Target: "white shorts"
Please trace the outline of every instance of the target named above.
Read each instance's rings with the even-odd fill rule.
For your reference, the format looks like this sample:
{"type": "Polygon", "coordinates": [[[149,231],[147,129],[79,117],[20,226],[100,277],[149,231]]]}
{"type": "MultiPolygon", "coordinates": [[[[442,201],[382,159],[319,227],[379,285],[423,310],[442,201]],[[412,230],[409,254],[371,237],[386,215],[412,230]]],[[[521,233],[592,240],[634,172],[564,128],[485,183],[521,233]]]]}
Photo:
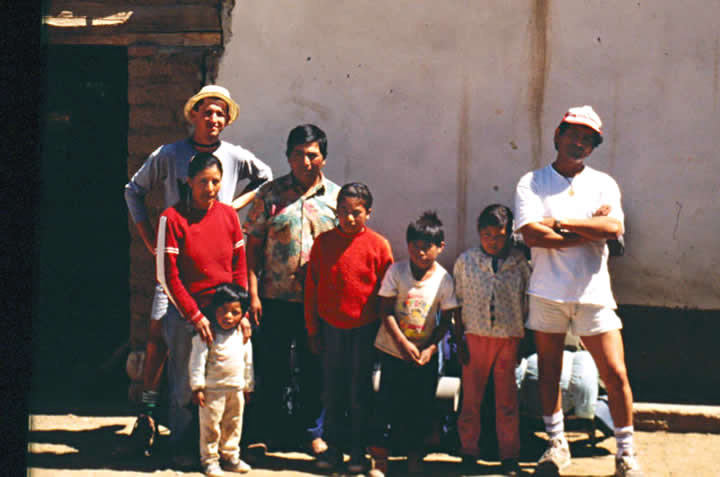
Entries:
{"type": "Polygon", "coordinates": [[[613,309],[605,306],[589,304],[557,302],[529,294],[529,313],[526,328],[537,331],[548,333],[565,333],[569,330],[575,335],[580,337],[597,335],[605,332],[622,328],[622,322],[613,309]]]}

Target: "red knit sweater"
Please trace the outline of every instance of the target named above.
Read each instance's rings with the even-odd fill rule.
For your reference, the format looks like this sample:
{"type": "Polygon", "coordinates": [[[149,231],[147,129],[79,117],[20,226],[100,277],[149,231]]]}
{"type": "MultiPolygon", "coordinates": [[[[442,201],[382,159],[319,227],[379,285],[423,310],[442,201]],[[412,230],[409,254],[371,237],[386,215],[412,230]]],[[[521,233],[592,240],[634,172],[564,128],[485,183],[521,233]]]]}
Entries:
{"type": "Polygon", "coordinates": [[[349,329],[367,325],[378,319],[377,308],[377,293],[384,274],[393,261],[392,251],[388,241],[379,234],[368,228],[357,234],[348,236],[337,227],[318,236],[312,246],[306,277],[304,298],[306,325],[309,335],[318,334],[318,318],[322,319],[332,326],[343,329],[349,329]]]}
{"type": "Polygon", "coordinates": [[[200,309],[210,304],[214,287],[222,283],[235,283],[247,289],[247,271],[243,235],[237,214],[231,207],[216,201],[203,216],[188,213],[184,206],[176,206],[166,209],[161,216],[158,229],[156,266],[157,278],[172,301],[185,319],[195,323],[203,316],[200,309]]]}

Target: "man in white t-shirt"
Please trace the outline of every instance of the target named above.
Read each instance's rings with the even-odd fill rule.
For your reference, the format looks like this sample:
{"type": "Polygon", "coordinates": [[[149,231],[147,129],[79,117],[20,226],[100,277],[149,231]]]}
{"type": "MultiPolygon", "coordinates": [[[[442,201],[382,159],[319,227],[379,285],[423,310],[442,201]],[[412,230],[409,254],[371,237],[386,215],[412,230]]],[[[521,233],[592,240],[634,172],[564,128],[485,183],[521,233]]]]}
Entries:
{"type": "Polygon", "coordinates": [[[590,106],[570,108],[556,130],[554,138],[557,156],[553,163],[523,176],[517,185],[515,201],[515,229],[522,234],[527,245],[531,247],[533,270],[528,291],[530,296],[527,328],[534,330],[539,360],[539,388],[545,426],[550,439],[548,448],[539,461],[536,474],[555,475],[570,463],[570,452],[564,432],[559,382],[562,366],[564,337],[568,330],[581,337],[595,360],[601,376],[607,386],[618,448],[616,459],[616,476],[636,477],[643,475],[637,462],[633,445],[632,394],[626,371],[621,330],[622,324],[615,312],[616,304],[612,293],[607,265],[609,253],[606,241],[620,237],[624,231],[624,219],[619,188],[613,178],[586,165],[585,160],[603,140],[600,118],[590,106]]]}

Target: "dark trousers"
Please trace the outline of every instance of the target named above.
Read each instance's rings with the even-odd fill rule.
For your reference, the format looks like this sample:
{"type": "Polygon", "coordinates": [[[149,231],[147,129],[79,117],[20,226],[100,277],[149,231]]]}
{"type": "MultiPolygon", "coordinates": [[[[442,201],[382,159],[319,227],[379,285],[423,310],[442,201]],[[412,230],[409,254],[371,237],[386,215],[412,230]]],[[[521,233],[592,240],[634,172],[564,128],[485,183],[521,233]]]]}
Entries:
{"type": "Polygon", "coordinates": [[[280,444],[299,444],[323,436],[322,379],[320,359],[310,352],[305,325],[303,303],[263,299],[263,314],[260,325],[253,335],[254,356],[257,394],[250,412],[256,412],[252,433],[254,440],[266,442],[270,440],[280,444]],[[291,359],[291,346],[294,341],[295,345],[294,359],[291,359]],[[293,380],[298,387],[288,395],[288,390],[292,390],[293,380]]]}
{"type": "Polygon", "coordinates": [[[324,383],[325,387],[323,398],[326,413],[325,420],[325,439],[330,446],[342,448],[345,443],[351,450],[364,449],[367,443],[372,394],[372,372],[376,353],[373,345],[378,329],[378,323],[351,329],[339,329],[322,322],[324,383]],[[348,419],[349,426],[345,424],[348,419]]]}
{"type": "Polygon", "coordinates": [[[398,453],[410,451],[424,451],[424,440],[430,430],[435,407],[434,402],[438,379],[438,367],[437,354],[426,364],[422,366],[397,358],[385,353],[381,353],[381,374],[379,395],[374,422],[376,427],[375,442],[382,447],[389,447],[398,453]],[[387,430],[388,423],[390,427],[389,434],[387,430]]]}

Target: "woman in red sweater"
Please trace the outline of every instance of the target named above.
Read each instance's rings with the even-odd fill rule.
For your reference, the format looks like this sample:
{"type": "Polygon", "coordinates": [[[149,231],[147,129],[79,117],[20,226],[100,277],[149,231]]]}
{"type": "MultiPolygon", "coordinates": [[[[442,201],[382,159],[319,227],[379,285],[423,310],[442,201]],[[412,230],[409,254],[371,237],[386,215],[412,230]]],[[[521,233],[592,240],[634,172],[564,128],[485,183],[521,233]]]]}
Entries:
{"type": "MultiPolygon", "coordinates": [[[[185,457],[197,452],[197,442],[188,431],[194,415],[188,407],[191,399],[188,370],[188,364],[192,335],[197,331],[209,345],[213,340],[211,323],[202,310],[210,304],[214,287],[222,283],[235,283],[247,289],[247,273],[243,234],[236,212],[229,206],[217,201],[222,177],[222,165],[216,157],[209,153],[197,153],[189,163],[187,184],[183,184],[180,202],[165,210],[160,218],[157,237],[156,262],[157,279],[165,290],[173,306],[169,308],[163,324],[164,337],[169,350],[168,373],[170,391],[169,424],[175,455],[185,457]]],[[[240,320],[244,335],[249,338],[251,328],[247,317],[240,320]]],[[[177,461],[188,461],[180,457],[177,461]]]]}

